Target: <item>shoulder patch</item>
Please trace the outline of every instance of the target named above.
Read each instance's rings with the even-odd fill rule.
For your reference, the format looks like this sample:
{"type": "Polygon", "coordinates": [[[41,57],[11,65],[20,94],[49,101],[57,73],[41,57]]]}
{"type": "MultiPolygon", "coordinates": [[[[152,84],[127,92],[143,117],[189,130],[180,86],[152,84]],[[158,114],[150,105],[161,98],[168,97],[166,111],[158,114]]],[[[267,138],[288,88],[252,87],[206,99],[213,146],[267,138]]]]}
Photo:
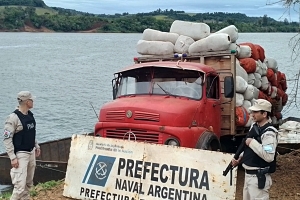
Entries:
{"type": "Polygon", "coordinates": [[[274,153],[273,146],[271,145],[264,145],[263,147],[264,151],[266,151],[268,153],[274,153]]]}
{"type": "Polygon", "coordinates": [[[4,131],[3,135],[5,139],[6,139],[10,138],[11,132],[7,130],[4,130],[4,131]]]}

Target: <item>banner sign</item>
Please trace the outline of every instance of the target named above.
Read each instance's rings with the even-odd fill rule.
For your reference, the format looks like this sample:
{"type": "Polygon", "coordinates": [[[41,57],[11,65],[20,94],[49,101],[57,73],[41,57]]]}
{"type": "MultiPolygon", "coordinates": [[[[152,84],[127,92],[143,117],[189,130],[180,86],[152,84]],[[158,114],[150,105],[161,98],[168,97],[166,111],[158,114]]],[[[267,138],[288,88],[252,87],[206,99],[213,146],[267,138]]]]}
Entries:
{"type": "Polygon", "coordinates": [[[175,200],[235,200],[235,194],[237,171],[233,169],[232,186],[230,186],[230,173],[226,178],[222,175],[233,156],[229,154],[218,152],[186,148],[130,141],[80,135],[73,135],[72,139],[63,195],[67,197],[78,199],[117,200],[156,200],[160,199],[175,200]]]}

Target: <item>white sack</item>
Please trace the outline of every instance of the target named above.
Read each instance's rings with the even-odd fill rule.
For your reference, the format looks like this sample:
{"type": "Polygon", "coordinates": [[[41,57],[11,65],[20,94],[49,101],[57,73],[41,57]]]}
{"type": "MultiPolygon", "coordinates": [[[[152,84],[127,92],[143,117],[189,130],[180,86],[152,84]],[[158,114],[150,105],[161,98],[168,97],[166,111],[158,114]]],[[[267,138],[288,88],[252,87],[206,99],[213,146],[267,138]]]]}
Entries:
{"type": "Polygon", "coordinates": [[[233,25],[229,25],[231,26],[228,26],[214,33],[225,33],[229,35],[231,39],[232,42],[236,42],[236,41],[238,38],[238,29],[233,25]]]}
{"type": "Polygon", "coordinates": [[[256,62],[256,69],[255,73],[260,73],[258,74],[262,75],[262,65],[261,67],[262,63],[259,59],[258,61],[254,61],[256,62]]]}
{"type": "MultiPolygon", "coordinates": [[[[259,93],[259,89],[255,87],[253,87],[253,99],[258,99],[259,93]]],[[[253,104],[252,103],[252,105],[253,105],[253,104]]]]}
{"type": "Polygon", "coordinates": [[[278,124],[278,121],[276,117],[274,116],[270,119],[272,119],[272,124],[278,124]]]}
{"type": "Polygon", "coordinates": [[[231,43],[228,49],[229,50],[235,50],[237,53],[240,52],[240,48],[239,45],[238,45],[235,43],[231,43]]]}
{"type": "Polygon", "coordinates": [[[247,110],[247,111],[249,115],[250,111],[249,109],[252,105],[250,101],[246,100],[245,99],[242,106],[247,110]]]}
{"type": "Polygon", "coordinates": [[[262,84],[262,79],[260,74],[258,73],[254,73],[255,78],[254,85],[256,88],[260,88],[262,84]]]}
{"type": "Polygon", "coordinates": [[[277,112],[281,112],[283,109],[282,102],[282,98],[281,96],[277,102],[276,112],[277,110],[277,112]]]}
{"type": "Polygon", "coordinates": [[[252,85],[247,85],[247,88],[245,92],[244,93],[244,99],[247,100],[252,100],[254,97],[254,86],[252,85]]]}
{"type": "Polygon", "coordinates": [[[188,22],[186,21],[175,20],[172,24],[170,29],[170,33],[176,33],[180,35],[183,35],[188,36],[194,39],[194,40],[198,40],[206,37],[210,35],[210,28],[207,24],[203,23],[188,22]]]}
{"type": "Polygon", "coordinates": [[[265,76],[267,75],[267,68],[268,70],[266,63],[262,62],[261,65],[262,70],[262,74],[260,75],[265,76]]]}
{"type": "Polygon", "coordinates": [[[236,94],[236,107],[239,107],[243,105],[244,98],[243,94],[237,93],[236,94]]]}
{"type": "Polygon", "coordinates": [[[251,56],[251,48],[248,46],[244,45],[240,45],[240,53],[239,51],[237,57],[240,58],[250,58],[251,56]]]}
{"type": "Polygon", "coordinates": [[[277,61],[273,58],[265,58],[264,62],[267,66],[269,68],[273,69],[273,70],[276,74],[278,70],[277,61]]]}
{"type": "Polygon", "coordinates": [[[179,36],[177,33],[162,32],[157,30],[149,29],[145,29],[143,33],[143,35],[142,40],[151,41],[159,41],[170,42],[174,44],[175,44],[179,36]]]}
{"type": "Polygon", "coordinates": [[[231,40],[229,35],[224,33],[221,33],[217,34],[211,34],[211,35],[207,37],[197,41],[190,45],[189,50],[189,52],[190,54],[203,52],[214,51],[218,51],[227,50],[229,47],[231,43],[231,40]]]}
{"type": "Polygon", "coordinates": [[[269,86],[269,82],[266,76],[262,76],[261,80],[262,78],[262,83],[261,88],[263,91],[267,90],[269,86]]]}
{"type": "Polygon", "coordinates": [[[249,73],[251,74],[248,74],[248,84],[254,85],[255,81],[255,77],[253,73],[249,73]]]}
{"type": "Polygon", "coordinates": [[[246,91],[248,84],[242,77],[238,76],[236,76],[236,92],[240,93],[244,93],[246,91]]]}
{"type": "Polygon", "coordinates": [[[244,126],[246,127],[250,127],[254,122],[252,117],[250,116],[248,121],[246,125],[244,126]]]}
{"type": "Polygon", "coordinates": [[[239,62],[240,61],[236,62],[236,76],[240,76],[241,77],[247,82],[248,82],[248,75],[244,68],[240,66],[239,62]]]}
{"type": "Polygon", "coordinates": [[[174,51],[174,52],[179,53],[187,53],[190,45],[194,43],[195,41],[190,37],[182,35],[180,35],[177,40],[175,44],[174,51]]]}
{"type": "Polygon", "coordinates": [[[174,45],[170,42],[155,41],[151,41],[139,40],[136,47],[139,54],[146,55],[168,55],[173,54],[174,45]]]}
{"type": "Polygon", "coordinates": [[[273,86],[272,87],[272,91],[270,97],[274,99],[277,95],[277,87],[273,86]]]}

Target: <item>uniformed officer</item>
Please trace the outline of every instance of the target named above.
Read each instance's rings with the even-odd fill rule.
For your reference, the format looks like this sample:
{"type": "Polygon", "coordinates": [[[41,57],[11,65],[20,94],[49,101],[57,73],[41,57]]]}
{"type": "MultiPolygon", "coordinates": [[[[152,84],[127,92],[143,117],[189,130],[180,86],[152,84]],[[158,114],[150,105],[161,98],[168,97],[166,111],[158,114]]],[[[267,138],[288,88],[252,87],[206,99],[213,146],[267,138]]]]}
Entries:
{"type": "Polygon", "coordinates": [[[277,131],[270,122],[270,115],[272,106],[270,102],[266,100],[262,99],[258,99],[255,104],[251,107],[249,109],[251,112],[254,122],[250,128],[249,133],[245,142],[245,147],[244,151],[240,156],[238,160],[233,159],[232,162],[235,167],[239,163],[241,163],[245,170],[245,179],[243,193],[243,200],[269,200],[269,190],[272,184],[272,181],[270,175],[270,168],[272,161],[274,164],[275,153],[276,155],[277,139],[277,131]]]}
{"type": "Polygon", "coordinates": [[[36,164],[35,157],[40,155],[41,151],[39,146],[36,140],[36,123],[33,114],[30,110],[33,106],[33,102],[35,97],[28,91],[22,91],[18,93],[17,98],[19,105],[17,109],[7,117],[4,127],[4,145],[11,161],[12,168],[10,173],[13,185],[14,185],[13,193],[10,200],[29,200],[30,197],[29,190],[33,185],[33,180],[35,169],[36,164]]]}

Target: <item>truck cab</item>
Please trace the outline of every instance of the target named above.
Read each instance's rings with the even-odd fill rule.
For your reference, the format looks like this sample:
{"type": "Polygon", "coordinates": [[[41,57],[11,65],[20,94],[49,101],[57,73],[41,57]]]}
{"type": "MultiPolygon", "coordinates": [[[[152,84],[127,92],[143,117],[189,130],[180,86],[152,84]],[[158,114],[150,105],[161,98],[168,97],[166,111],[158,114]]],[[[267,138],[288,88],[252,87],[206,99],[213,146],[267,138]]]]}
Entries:
{"type": "Polygon", "coordinates": [[[100,111],[99,120],[95,126],[95,134],[96,136],[137,141],[193,148],[215,150],[221,150],[220,137],[225,134],[224,129],[231,130],[231,122],[234,118],[230,109],[235,102],[233,97],[234,91],[234,82],[235,72],[232,74],[232,65],[231,61],[235,61],[234,55],[227,52],[224,54],[216,54],[214,58],[219,67],[217,68],[211,65],[207,65],[202,61],[211,61],[212,55],[199,55],[183,58],[179,58],[169,57],[165,58],[145,57],[137,58],[134,65],[128,67],[116,73],[112,82],[113,90],[113,101],[109,102],[102,106],[100,111]],[[223,124],[224,120],[228,120],[229,115],[229,127],[223,124]],[[223,72],[217,71],[222,68],[223,72]],[[224,63],[222,59],[226,59],[224,63]]]}

